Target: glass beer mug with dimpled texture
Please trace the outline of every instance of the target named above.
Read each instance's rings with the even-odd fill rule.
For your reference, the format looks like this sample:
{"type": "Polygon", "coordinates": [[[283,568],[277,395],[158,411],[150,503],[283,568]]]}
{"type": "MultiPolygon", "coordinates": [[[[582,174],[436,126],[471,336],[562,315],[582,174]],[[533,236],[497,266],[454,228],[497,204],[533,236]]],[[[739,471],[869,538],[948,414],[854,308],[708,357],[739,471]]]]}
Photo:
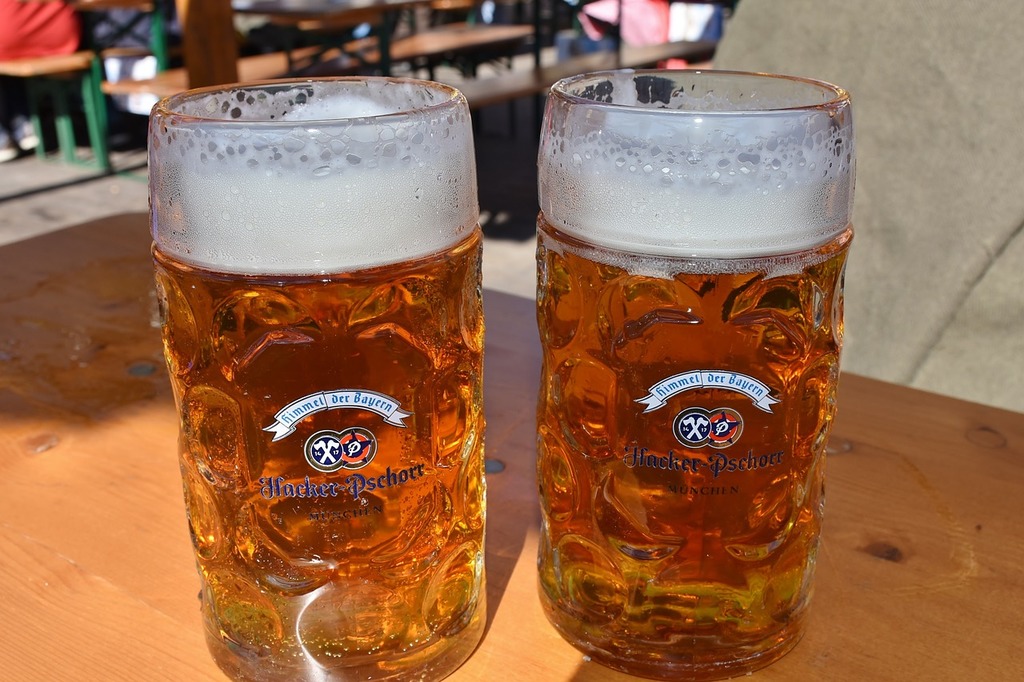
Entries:
{"type": "Polygon", "coordinates": [[[218,664],[233,678],[249,680],[438,680],[454,670],[474,649],[483,630],[483,471],[481,249],[471,125],[466,99],[452,88],[420,81],[370,78],[268,83],[196,90],[164,100],[153,111],[150,129],[151,206],[155,264],[167,363],[180,416],[180,458],[188,520],[202,584],[201,607],[209,647],[218,664]]]}
{"type": "Polygon", "coordinates": [[[537,427],[543,528],[539,560],[541,600],[548,617],[565,639],[603,664],[638,675],[667,679],[706,679],[735,676],[768,664],[792,648],[800,635],[809,599],[823,509],[824,450],[833,416],[843,328],[843,270],[850,242],[854,163],[850,101],[843,89],[805,79],[727,72],[643,71],[588,74],[557,83],[548,99],[539,157],[538,317],[544,356],[537,427]]]}

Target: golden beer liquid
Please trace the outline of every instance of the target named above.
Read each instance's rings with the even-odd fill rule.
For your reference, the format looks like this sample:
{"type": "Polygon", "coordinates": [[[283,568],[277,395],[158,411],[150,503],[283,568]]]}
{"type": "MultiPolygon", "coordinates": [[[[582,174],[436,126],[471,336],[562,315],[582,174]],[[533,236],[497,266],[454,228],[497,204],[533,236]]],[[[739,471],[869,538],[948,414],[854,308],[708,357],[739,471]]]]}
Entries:
{"type": "Polygon", "coordinates": [[[201,601],[208,642],[218,664],[233,678],[247,680],[435,680],[453,671],[477,645],[484,624],[483,559],[484,498],[481,387],[483,327],[480,282],[480,235],[478,230],[448,252],[410,262],[337,275],[255,276],[215,273],[183,265],[154,250],[166,354],[181,419],[180,459],[189,524],[202,582],[201,601]],[[294,425],[294,432],[277,440],[268,429],[281,409],[305,395],[341,389],[390,395],[410,414],[398,427],[371,410],[349,407],[316,411],[294,425]],[[365,467],[325,473],[314,469],[304,455],[304,443],[314,434],[355,428],[374,434],[376,453],[365,467]]]}
{"type": "Polygon", "coordinates": [[[600,663],[637,675],[666,679],[713,679],[743,674],[780,658],[799,638],[813,572],[823,507],[824,450],[834,411],[842,328],[842,277],[851,229],[821,247],[789,256],[721,261],[629,255],[589,245],[558,232],[540,216],[538,314],[544,357],[539,406],[539,477],[543,516],[540,556],[540,595],[547,616],[564,637],[600,663]],[[751,397],[726,386],[693,387],[667,398],[663,406],[645,413],[641,400],[661,380],[698,369],[755,378],[771,388],[770,413],[756,406],[751,397]],[[695,407],[741,416],[742,428],[732,445],[688,447],[673,433],[674,419],[695,407]]]}

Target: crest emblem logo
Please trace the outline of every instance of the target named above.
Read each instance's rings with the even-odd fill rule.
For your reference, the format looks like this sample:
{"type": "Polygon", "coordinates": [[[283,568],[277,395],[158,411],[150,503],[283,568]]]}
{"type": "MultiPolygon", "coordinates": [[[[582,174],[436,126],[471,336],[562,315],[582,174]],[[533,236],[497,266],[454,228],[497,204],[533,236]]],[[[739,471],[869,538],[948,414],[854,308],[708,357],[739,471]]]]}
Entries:
{"type": "Polygon", "coordinates": [[[323,472],[333,472],[343,468],[349,470],[363,468],[373,460],[377,450],[377,440],[371,431],[360,427],[349,427],[340,432],[326,430],[315,433],[307,439],[304,448],[305,458],[313,468],[323,472]]]}
{"type": "Polygon", "coordinates": [[[677,440],[682,444],[691,448],[698,448],[707,443],[711,428],[710,415],[707,410],[697,407],[692,407],[677,414],[673,423],[673,432],[677,440]]]}
{"type": "Polygon", "coordinates": [[[718,449],[727,448],[736,442],[742,432],[743,420],[738,412],[730,408],[717,408],[711,411],[698,407],[691,407],[678,413],[673,422],[673,433],[678,441],[686,447],[695,449],[707,445],[718,449]]]}
{"type": "Polygon", "coordinates": [[[729,447],[737,440],[742,432],[743,420],[737,411],[729,408],[718,408],[711,414],[710,421],[711,428],[708,437],[710,446],[718,449],[729,447]]]}

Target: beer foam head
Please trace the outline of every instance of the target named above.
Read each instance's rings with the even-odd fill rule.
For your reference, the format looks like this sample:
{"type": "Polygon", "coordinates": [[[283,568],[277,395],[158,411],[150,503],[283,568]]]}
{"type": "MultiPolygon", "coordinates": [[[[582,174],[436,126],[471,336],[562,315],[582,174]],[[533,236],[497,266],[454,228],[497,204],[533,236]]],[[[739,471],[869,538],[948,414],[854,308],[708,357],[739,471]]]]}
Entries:
{"type": "Polygon", "coordinates": [[[160,250],[185,262],[215,271],[278,274],[317,274],[349,271],[412,259],[443,251],[466,238],[479,219],[471,122],[465,98],[451,87],[421,81],[378,78],[343,78],[241,85],[192,91],[160,101],[153,110],[150,123],[150,190],[152,233],[160,250]]]}
{"type": "Polygon", "coordinates": [[[558,229],[592,243],[638,253],[693,257],[737,258],[786,253],[821,244],[848,226],[852,206],[855,163],[849,98],[843,90],[821,82],[785,77],[717,71],[616,71],[579,76],[556,83],[548,100],[539,157],[539,200],[546,219],[558,229]]]}

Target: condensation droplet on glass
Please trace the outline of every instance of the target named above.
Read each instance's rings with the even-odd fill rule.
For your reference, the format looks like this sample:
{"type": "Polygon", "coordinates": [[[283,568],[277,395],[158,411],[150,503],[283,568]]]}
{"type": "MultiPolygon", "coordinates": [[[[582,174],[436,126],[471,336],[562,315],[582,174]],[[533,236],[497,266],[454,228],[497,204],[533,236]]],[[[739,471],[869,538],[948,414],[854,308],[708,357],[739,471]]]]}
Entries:
{"type": "Polygon", "coordinates": [[[615,161],[615,165],[620,168],[624,166],[626,162],[624,158],[620,156],[615,161]]]}
{"type": "Polygon", "coordinates": [[[329,175],[331,171],[330,165],[325,165],[316,168],[312,172],[313,175],[317,177],[323,177],[329,175]]]}
{"type": "Polygon", "coordinates": [[[694,165],[699,163],[703,160],[703,156],[701,152],[697,150],[691,150],[687,155],[686,159],[690,164],[694,165]]]}
{"type": "Polygon", "coordinates": [[[581,166],[582,164],[582,158],[579,153],[574,153],[573,158],[573,164],[576,166],[581,166]]]}

